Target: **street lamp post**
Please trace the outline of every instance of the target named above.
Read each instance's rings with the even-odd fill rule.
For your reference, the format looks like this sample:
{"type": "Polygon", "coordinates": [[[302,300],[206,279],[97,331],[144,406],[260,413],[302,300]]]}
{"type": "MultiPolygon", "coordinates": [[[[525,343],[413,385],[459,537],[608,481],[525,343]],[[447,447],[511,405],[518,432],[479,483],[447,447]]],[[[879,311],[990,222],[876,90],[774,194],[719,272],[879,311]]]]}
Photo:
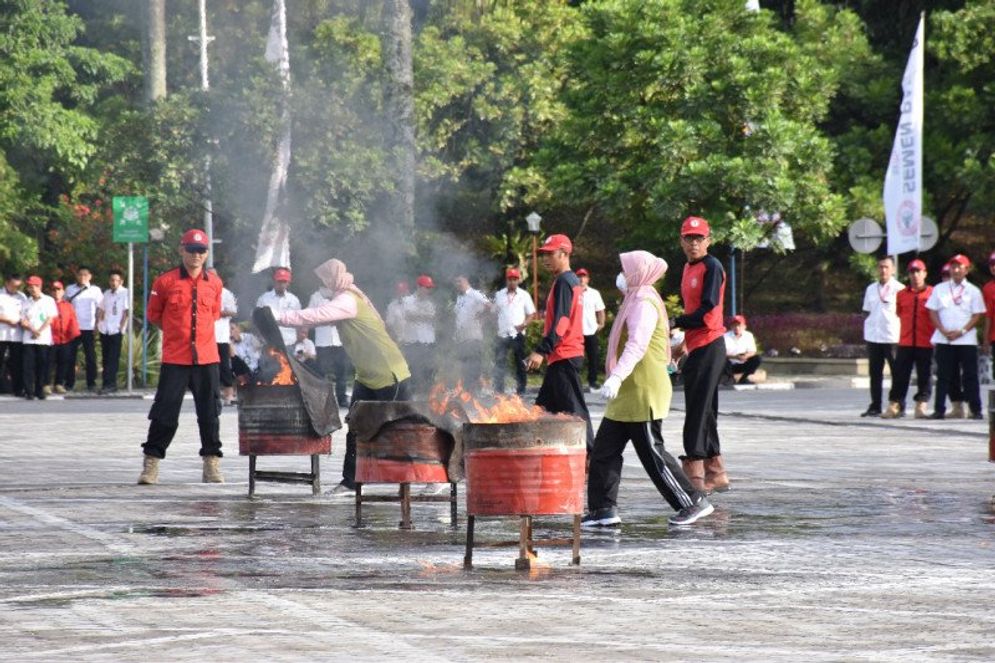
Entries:
{"type": "Polygon", "coordinates": [[[532,234],[532,267],[534,307],[538,311],[538,280],[537,257],[537,240],[541,231],[540,226],[542,218],[539,214],[533,211],[526,218],[529,232],[532,234]]]}

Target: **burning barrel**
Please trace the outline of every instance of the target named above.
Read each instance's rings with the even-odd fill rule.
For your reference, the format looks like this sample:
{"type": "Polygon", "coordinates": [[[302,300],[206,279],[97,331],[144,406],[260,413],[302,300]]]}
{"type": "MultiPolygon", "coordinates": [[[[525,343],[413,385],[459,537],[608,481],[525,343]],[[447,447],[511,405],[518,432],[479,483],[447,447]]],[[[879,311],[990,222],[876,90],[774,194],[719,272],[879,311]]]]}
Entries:
{"type": "Polygon", "coordinates": [[[522,520],[519,544],[521,553],[515,567],[529,569],[534,556],[532,534],[532,517],[538,515],[574,515],[574,536],[568,540],[545,540],[544,545],[571,543],[574,549],[574,563],[579,565],[579,523],[584,504],[586,453],[586,423],[579,419],[551,416],[529,421],[510,423],[468,423],[463,425],[463,439],[467,486],[466,491],[468,530],[465,566],[472,567],[473,529],[475,516],[518,515],[522,520]]]}
{"type": "Polygon", "coordinates": [[[369,439],[357,441],[356,481],[362,483],[449,483],[446,466],[453,443],[450,437],[431,424],[402,420],[385,425],[376,435],[369,439]]]}

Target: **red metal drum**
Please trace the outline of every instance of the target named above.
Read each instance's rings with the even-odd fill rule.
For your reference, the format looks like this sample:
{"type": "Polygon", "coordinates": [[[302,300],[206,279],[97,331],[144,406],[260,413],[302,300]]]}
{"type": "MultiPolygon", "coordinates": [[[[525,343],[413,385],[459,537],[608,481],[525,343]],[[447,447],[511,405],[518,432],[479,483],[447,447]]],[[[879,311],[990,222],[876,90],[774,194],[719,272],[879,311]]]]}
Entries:
{"type": "Polygon", "coordinates": [[[239,409],[238,414],[240,455],[303,455],[326,454],[331,453],[331,435],[320,436],[313,430],[298,385],[250,385],[239,387],[239,409]]]}
{"type": "Polygon", "coordinates": [[[534,515],[581,514],[584,507],[586,452],[586,423],[580,419],[548,418],[529,422],[501,424],[463,424],[463,437],[466,478],[467,515],[534,515]]]}
{"type": "Polygon", "coordinates": [[[447,463],[453,446],[452,438],[444,432],[429,424],[410,421],[398,421],[384,426],[374,438],[357,442],[356,474],[355,481],[360,483],[448,483],[447,463]]]}

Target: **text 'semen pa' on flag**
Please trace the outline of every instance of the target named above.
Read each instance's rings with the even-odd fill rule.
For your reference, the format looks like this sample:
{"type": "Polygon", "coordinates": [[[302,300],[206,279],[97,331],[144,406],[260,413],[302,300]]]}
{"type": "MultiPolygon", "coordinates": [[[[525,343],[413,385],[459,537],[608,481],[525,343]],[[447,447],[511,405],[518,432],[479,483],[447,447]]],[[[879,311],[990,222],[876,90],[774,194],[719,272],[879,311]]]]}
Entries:
{"type": "Polygon", "coordinates": [[[922,168],[924,19],[923,15],[918,25],[915,38],[902,81],[903,94],[899,119],[883,190],[887,235],[887,249],[889,256],[911,251],[918,251],[922,214],[923,173],[922,168]]]}

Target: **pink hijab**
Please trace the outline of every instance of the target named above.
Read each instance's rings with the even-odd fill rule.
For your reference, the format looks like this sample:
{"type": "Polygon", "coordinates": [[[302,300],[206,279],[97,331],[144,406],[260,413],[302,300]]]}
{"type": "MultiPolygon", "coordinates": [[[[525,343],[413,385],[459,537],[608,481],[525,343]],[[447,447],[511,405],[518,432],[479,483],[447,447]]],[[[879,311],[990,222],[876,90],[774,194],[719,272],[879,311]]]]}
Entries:
{"type": "Polygon", "coordinates": [[[332,297],[344,291],[350,291],[362,298],[379,318],[378,312],[364,292],[354,285],[354,276],[347,269],[345,263],[333,257],[315,268],[314,273],[320,278],[332,297]]]}
{"type": "MultiPolygon", "coordinates": [[[[637,308],[640,301],[646,298],[651,298],[657,301],[663,316],[664,332],[668,332],[665,306],[661,297],[652,285],[666,274],[668,266],[666,261],[646,251],[638,250],[620,254],[620,259],[627,286],[624,298],[615,319],[609,336],[605,368],[606,374],[610,375],[618,360],[618,351],[623,327],[627,324],[628,319],[637,308]]],[[[669,356],[669,342],[667,346],[669,356]]]]}

